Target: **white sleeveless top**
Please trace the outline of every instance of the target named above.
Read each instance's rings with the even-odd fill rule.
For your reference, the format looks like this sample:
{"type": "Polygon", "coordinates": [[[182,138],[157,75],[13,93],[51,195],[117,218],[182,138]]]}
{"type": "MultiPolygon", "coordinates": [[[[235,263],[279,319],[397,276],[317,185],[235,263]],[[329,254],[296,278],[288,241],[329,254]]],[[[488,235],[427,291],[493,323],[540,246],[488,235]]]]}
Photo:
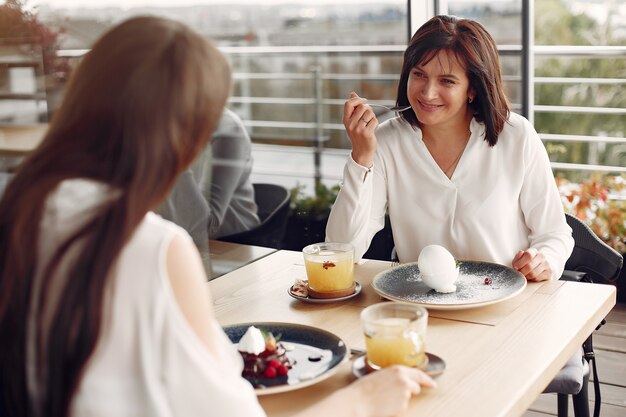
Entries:
{"type": "MultiPolygon", "coordinates": [[[[219,343],[226,345],[232,353],[228,361],[219,361],[210,354],[191,327],[180,309],[171,288],[165,262],[168,246],[175,235],[190,237],[184,230],[152,213],[147,213],[121,254],[111,273],[102,328],[94,353],[87,364],[71,406],[71,417],[94,416],[148,416],[161,417],[222,416],[264,416],[251,385],[240,376],[243,366],[242,359],[223,332],[219,331],[219,343]]],[[[64,182],[49,200],[42,226],[42,235],[54,230],[73,230],[80,225],[80,213],[90,212],[112,194],[106,185],[84,180],[70,180],[64,182]]],[[[41,247],[54,240],[43,238],[39,245],[43,254],[50,254],[56,247],[41,247]]],[[[31,394],[36,398],[36,384],[31,383],[31,394]]]]}

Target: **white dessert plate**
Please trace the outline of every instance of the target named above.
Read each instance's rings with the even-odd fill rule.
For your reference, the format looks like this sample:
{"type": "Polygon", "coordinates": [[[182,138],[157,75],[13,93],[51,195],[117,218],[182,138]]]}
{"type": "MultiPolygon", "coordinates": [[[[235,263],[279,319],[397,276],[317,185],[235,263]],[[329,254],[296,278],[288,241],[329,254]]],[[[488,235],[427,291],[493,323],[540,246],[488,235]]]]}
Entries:
{"type": "Polygon", "coordinates": [[[470,309],[494,304],[511,298],[522,292],[527,284],[525,277],[519,272],[511,268],[493,263],[473,261],[460,261],[460,267],[459,276],[456,282],[457,290],[451,293],[439,293],[429,287],[422,281],[417,262],[402,264],[377,274],[373,279],[372,287],[379,295],[392,300],[418,304],[428,308],[444,310],[470,309]],[[485,284],[486,277],[490,279],[491,283],[485,284]]]}
{"type": "Polygon", "coordinates": [[[319,328],[299,324],[270,322],[255,322],[233,325],[224,327],[225,332],[233,343],[237,343],[250,326],[254,326],[265,332],[270,332],[276,337],[280,336],[279,342],[283,344],[287,351],[286,355],[294,364],[287,376],[268,379],[264,378],[247,378],[255,388],[257,395],[265,395],[285,392],[302,388],[321,382],[334,374],[341,363],[347,360],[347,349],[344,341],[334,334],[319,328]]]}
{"type": "Polygon", "coordinates": [[[318,303],[322,304],[343,301],[350,299],[358,295],[362,290],[362,286],[359,282],[355,282],[355,292],[349,295],[341,297],[324,299],[325,298],[315,298],[308,296],[304,297],[294,293],[292,290],[293,286],[289,287],[288,294],[292,297],[300,301],[310,303],[318,303]]]}

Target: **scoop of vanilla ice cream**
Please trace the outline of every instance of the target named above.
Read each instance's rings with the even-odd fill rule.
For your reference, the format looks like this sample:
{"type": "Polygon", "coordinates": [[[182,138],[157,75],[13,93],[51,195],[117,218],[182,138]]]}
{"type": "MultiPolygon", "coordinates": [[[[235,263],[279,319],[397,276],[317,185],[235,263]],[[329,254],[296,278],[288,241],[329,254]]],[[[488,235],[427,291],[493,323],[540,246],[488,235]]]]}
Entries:
{"type": "Polygon", "coordinates": [[[428,245],[422,249],[418,258],[418,267],[422,276],[422,279],[425,284],[439,292],[452,292],[456,290],[455,282],[458,276],[458,270],[455,259],[447,249],[439,245],[428,245]]]}
{"type": "Polygon", "coordinates": [[[238,351],[257,355],[265,350],[265,340],[262,333],[259,329],[254,326],[250,326],[245,333],[238,343],[237,348],[238,351]]]}

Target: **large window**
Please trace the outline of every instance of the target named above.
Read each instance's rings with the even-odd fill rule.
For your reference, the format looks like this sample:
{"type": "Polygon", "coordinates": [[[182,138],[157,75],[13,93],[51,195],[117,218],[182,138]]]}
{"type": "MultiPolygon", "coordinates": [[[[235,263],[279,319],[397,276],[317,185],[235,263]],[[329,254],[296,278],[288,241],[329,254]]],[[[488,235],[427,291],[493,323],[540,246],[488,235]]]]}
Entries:
{"type": "Polygon", "coordinates": [[[89,0],[13,0],[51,31],[44,46],[21,34],[3,33],[0,47],[0,118],[3,122],[24,123],[43,121],[53,112],[71,68],[104,30],[129,16],[149,13],[180,19],[216,42],[231,60],[236,79],[228,106],[243,118],[255,142],[255,174],[258,181],[312,184],[314,177],[336,184],[350,145],[341,125],[342,104],[351,91],[388,105],[394,103],[403,50],[411,31],[434,13],[447,13],[476,19],[486,26],[499,45],[505,85],[515,111],[528,113],[545,142],[557,171],[572,176],[605,166],[614,171],[626,166],[626,96],[624,92],[626,65],[626,6],[611,1],[584,2],[575,0],[435,0],[431,1],[381,0],[306,1],[296,0],[241,1],[233,0],[89,0]],[[524,13],[527,5],[534,6],[534,43],[524,44],[524,13]],[[535,64],[528,79],[524,74],[523,50],[530,50],[535,64]],[[534,92],[534,100],[524,106],[525,94],[534,92]],[[59,49],[55,61],[50,60],[50,48],[59,49]]]}

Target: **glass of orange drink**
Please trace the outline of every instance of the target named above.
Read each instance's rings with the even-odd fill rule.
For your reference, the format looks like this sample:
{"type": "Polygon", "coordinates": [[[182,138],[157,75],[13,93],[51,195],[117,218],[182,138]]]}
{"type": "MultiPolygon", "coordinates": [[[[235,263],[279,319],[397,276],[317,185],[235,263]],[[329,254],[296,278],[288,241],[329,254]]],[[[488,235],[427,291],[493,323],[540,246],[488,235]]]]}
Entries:
{"type": "Polygon", "coordinates": [[[425,348],[425,340],[428,317],[428,313],[425,308],[414,304],[394,302],[383,302],[364,308],[361,313],[361,319],[365,336],[367,367],[374,369],[378,369],[394,365],[403,365],[425,369],[427,363],[427,358],[425,348]]]}
{"type": "Polygon", "coordinates": [[[319,293],[329,293],[349,289],[354,286],[354,248],[351,244],[331,242],[324,242],[306,246],[303,250],[304,261],[308,280],[309,289],[319,293]]]}

